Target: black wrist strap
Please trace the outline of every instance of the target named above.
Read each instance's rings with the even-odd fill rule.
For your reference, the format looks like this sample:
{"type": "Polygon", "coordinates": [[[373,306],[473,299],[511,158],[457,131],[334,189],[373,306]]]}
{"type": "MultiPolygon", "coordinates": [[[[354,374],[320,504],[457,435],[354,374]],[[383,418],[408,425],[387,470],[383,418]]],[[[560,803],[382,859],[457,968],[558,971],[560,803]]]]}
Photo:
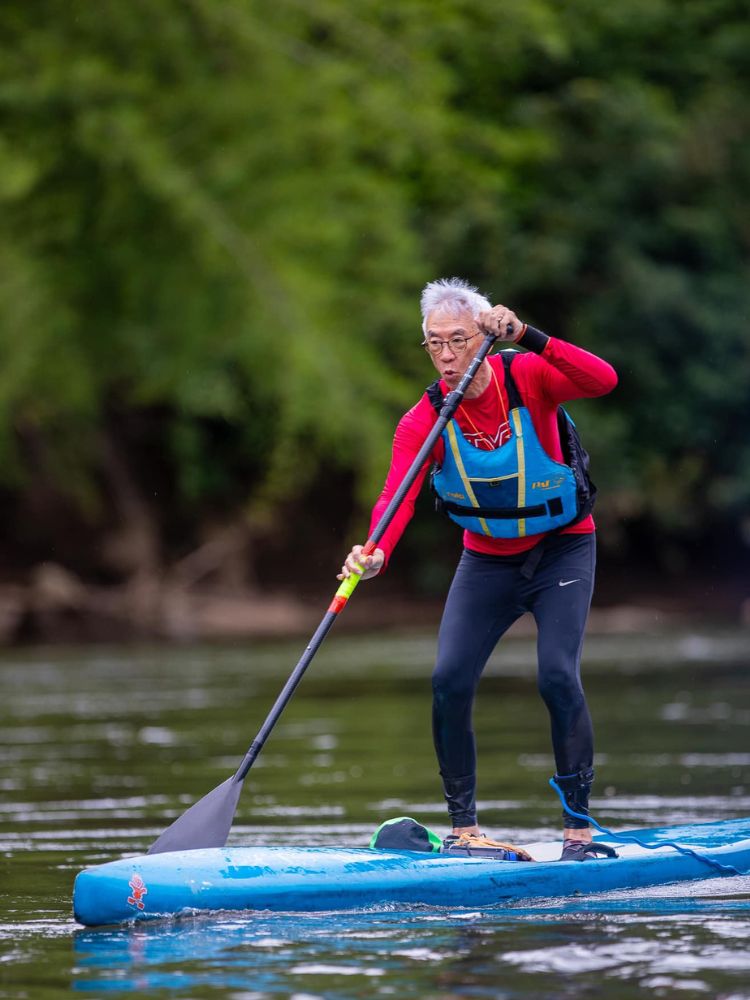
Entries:
{"type": "Polygon", "coordinates": [[[549,340],[549,336],[537,329],[527,325],[525,332],[516,343],[520,346],[535,353],[540,354],[543,352],[549,340]]]}

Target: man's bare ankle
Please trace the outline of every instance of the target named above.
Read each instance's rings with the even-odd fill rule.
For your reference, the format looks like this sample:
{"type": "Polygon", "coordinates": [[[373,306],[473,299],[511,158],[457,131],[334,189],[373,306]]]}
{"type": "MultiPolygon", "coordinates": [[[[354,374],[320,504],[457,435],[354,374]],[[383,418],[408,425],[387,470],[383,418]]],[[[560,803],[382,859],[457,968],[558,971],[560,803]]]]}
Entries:
{"type": "Polygon", "coordinates": [[[588,843],[592,841],[592,833],[590,828],[565,828],[563,832],[563,840],[576,840],[584,843],[588,843]]]}
{"type": "Polygon", "coordinates": [[[452,830],[452,836],[460,836],[464,834],[479,835],[480,830],[477,824],[471,826],[465,827],[454,827],[452,830]]]}

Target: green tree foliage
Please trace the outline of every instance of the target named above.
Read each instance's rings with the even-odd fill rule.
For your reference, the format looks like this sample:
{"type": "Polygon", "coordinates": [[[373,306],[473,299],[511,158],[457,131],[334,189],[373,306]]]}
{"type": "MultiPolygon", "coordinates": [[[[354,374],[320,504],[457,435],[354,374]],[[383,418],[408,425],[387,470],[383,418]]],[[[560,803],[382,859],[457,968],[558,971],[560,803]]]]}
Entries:
{"type": "Polygon", "coordinates": [[[750,29],[744,4],[727,0],[570,0],[412,0],[406,3],[281,0],[37,0],[8,0],[0,9],[0,475],[12,521],[29,513],[21,504],[41,488],[96,529],[112,521],[107,509],[124,476],[147,507],[159,509],[161,542],[187,548],[203,518],[239,516],[262,528],[271,513],[308,496],[322,470],[354,478],[360,509],[365,510],[385,469],[393,424],[430,376],[419,350],[417,299],[422,282],[448,272],[464,275],[538,325],[602,353],[621,371],[621,388],[608,402],[579,410],[608,499],[604,518],[652,518],[674,533],[701,533],[712,520],[732,521],[750,498],[750,452],[746,433],[750,368],[748,253],[750,29]]]}
{"type": "Polygon", "coordinates": [[[750,26],[743,3],[730,2],[635,0],[614,4],[578,0],[570,4],[537,3],[524,6],[528,20],[493,32],[498,5],[474,6],[474,17],[485,19],[480,34],[455,32],[445,42],[448,59],[462,83],[453,103],[496,142],[486,160],[504,165],[505,188],[497,190],[483,220],[477,211],[463,239],[442,242],[449,269],[462,270],[462,261],[471,260],[480,282],[519,304],[541,326],[601,353],[615,364],[621,376],[620,390],[604,405],[580,406],[581,421],[607,493],[610,517],[650,518],[663,530],[700,536],[710,522],[738,516],[750,500],[750,451],[744,429],[750,416],[749,251],[750,168],[748,103],[750,26]]]}

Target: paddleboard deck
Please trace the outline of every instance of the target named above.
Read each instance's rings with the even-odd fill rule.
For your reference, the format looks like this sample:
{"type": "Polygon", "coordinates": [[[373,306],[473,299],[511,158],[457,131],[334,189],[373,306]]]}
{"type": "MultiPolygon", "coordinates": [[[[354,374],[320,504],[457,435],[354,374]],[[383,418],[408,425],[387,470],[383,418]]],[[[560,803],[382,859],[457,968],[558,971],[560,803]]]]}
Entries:
{"type": "Polygon", "coordinates": [[[535,863],[364,848],[262,846],[202,849],[132,857],[85,869],[76,877],[73,900],[75,918],[84,925],[93,926],[212,910],[302,912],[333,911],[422,904],[440,907],[479,907],[506,905],[537,898],[558,898],[713,877],[722,873],[701,859],[680,853],[664,843],[671,840],[744,874],[750,872],[750,818],[622,832],[659,847],[655,851],[602,836],[595,838],[616,848],[619,858],[560,863],[561,841],[521,845],[535,858],[535,863]]]}

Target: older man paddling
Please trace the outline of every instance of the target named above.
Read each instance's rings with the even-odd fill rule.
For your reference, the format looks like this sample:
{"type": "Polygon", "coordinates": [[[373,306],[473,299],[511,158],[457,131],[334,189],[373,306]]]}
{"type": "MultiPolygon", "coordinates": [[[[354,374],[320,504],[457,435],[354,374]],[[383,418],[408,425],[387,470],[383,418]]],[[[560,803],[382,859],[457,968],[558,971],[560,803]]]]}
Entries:
{"type": "MultiPolygon", "coordinates": [[[[535,617],[538,631],[538,687],[549,712],[557,782],[571,811],[586,815],[593,776],[593,730],[580,677],[580,655],[594,581],[596,532],[591,514],[594,491],[587,474],[587,458],[571,424],[559,407],[564,401],[607,394],[618,380],[612,366],[589,352],[526,325],[507,306],[493,305],[467,282],[454,278],[429,283],[422,293],[423,344],[440,377],[400,421],[395,433],[391,466],[371,519],[376,524],[436,420],[444,396],[457,386],[488,331],[525,350],[505,350],[484,360],[456,413],[434,447],[432,484],[439,505],[464,531],[464,549],[447,598],[439,632],[437,660],[433,676],[433,737],[452,829],[443,849],[457,853],[491,850],[494,842],[481,835],[476,812],[476,754],[471,711],[479,679],[490,654],[507,629],[527,610],[535,617]]],[[[413,514],[415,500],[429,466],[427,462],[373,554],[364,556],[361,545],[354,546],[342,566],[340,580],[356,572],[364,579],[379,575],[413,514]]],[[[588,823],[564,813],[562,860],[589,860],[602,848],[592,842],[588,823]]]]}

